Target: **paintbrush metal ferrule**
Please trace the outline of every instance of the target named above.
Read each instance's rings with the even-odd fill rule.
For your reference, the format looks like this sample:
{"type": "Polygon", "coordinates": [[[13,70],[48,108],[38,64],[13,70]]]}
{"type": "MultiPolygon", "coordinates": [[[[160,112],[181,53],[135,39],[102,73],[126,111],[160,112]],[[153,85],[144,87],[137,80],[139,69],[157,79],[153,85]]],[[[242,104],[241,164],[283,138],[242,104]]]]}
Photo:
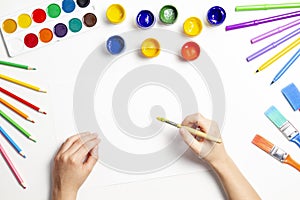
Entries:
{"type": "Polygon", "coordinates": [[[180,128],[182,127],[178,124],[174,122],[167,120],[164,122],[167,123],[178,128],[180,128]]]}
{"type": "Polygon", "coordinates": [[[299,132],[293,125],[293,124],[288,121],[286,121],[279,129],[284,136],[289,140],[293,139],[293,138],[299,134],[299,132]]]}
{"type": "Polygon", "coordinates": [[[277,146],[274,146],[270,152],[270,155],[274,158],[281,162],[284,162],[286,159],[288,155],[286,152],[277,146]]]}

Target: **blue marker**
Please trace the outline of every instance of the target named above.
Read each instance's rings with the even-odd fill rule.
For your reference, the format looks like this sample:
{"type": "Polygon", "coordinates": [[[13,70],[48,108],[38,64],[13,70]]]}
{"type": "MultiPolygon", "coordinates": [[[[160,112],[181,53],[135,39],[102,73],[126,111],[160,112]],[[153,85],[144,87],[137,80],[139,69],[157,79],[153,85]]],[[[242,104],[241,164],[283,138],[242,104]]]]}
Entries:
{"type": "Polygon", "coordinates": [[[277,81],[289,68],[298,58],[300,55],[300,49],[298,49],[298,50],[292,57],[285,65],[278,73],[274,78],[270,85],[271,85],[277,81]]]}
{"type": "Polygon", "coordinates": [[[5,129],[2,129],[1,125],[0,127],[0,132],[4,137],[13,147],[22,157],[26,158],[26,157],[22,150],[21,149],[13,140],[4,130],[5,129]]]}

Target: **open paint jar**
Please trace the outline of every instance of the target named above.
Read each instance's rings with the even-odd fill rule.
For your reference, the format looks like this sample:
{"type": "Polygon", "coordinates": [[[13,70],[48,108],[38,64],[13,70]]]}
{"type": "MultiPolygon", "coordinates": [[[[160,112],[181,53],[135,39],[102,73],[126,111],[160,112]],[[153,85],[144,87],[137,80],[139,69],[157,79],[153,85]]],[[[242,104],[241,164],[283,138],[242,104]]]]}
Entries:
{"type": "Polygon", "coordinates": [[[190,61],[194,60],[198,58],[200,54],[200,47],[197,43],[193,42],[189,42],[185,43],[182,47],[181,52],[182,56],[185,60],[190,61]]]}
{"type": "Polygon", "coordinates": [[[114,23],[112,24],[117,24],[123,22],[126,16],[126,12],[124,8],[119,4],[113,4],[109,6],[106,12],[106,16],[109,22],[114,23]]]}
{"type": "Polygon", "coordinates": [[[202,23],[200,19],[196,17],[191,17],[187,19],[186,20],[183,25],[183,30],[186,35],[191,36],[196,36],[200,34],[203,28],[203,27],[202,23]]]}
{"type": "Polygon", "coordinates": [[[147,38],[149,39],[144,40],[141,46],[141,52],[144,56],[148,58],[152,58],[158,56],[160,53],[160,44],[156,39],[152,38],[147,38]]]}
{"type": "Polygon", "coordinates": [[[176,8],[174,6],[170,5],[165,5],[167,6],[162,7],[159,14],[159,18],[162,23],[167,24],[174,24],[176,21],[178,16],[178,12],[176,8]]]}
{"type": "Polygon", "coordinates": [[[136,23],[139,28],[145,29],[150,28],[155,24],[156,20],[154,15],[151,11],[147,10],[143,10],[139,12],[136,18],[136,23]]]}
{"type": "Polygon", "coordinates": [[[207,13],[207,19],[208,23],[214,26],[220,25],[224,22],[226,17],[226,13],[224,9],[223,8],[218,6],[213,6],[215,7],[210,8],[207,13]]]}
{"type": "Polygon", "coordinates": [[[106,45],[106,47],[109,53],[113,55],[115,55],[121,53],[125,47],[125,42],[123,38],[121,36],[115,35],[116,36],[112,36],[107,40],[106,45]]]}

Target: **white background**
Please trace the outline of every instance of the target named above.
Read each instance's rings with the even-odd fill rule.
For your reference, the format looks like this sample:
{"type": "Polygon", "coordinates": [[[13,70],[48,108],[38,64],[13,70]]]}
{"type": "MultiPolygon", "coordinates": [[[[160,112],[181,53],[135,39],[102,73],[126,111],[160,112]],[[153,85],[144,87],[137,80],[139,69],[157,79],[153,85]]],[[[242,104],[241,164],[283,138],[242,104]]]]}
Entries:
{"type": "MultiPolygon", "coordinates": [[[[12,176],[4,161],[0,158],[0,199],[48,199],[50,192],[50,175],[51,161],[57,149],[66,138],[77,132],[72,117],[72,89],[79,70],[86,57],[99,45],[103,43],[112,33],[116,34],[135,29],[133,22],[138,11],[142,9],[148,9],[157,14],[163,5],[172,4],[176,6],[179,12],[179,18],[175,25],[169,26],[155,25],[158,27],[179,32],[185,19],[191,16],[197,16],[205,22],[205,14],[211,6],[218,5],[224,7],[227,12],[227,18],[224,25],[214,28],[205,26],[202,34],[194,38],[208,53],[215,63],[222,78],[226,96],[226,120],[222,130],[222,134],[227,150],[241,170],[263,199],[297,199],[300,180],[298,171],[288,166],[281,164],[251,144],[252,137],[258,133],[280,146],[300,162],[299,149],[296,145],[289,143],[269,121],[262,113],[273,104],[299,129],[300,112],[293,112],[279,90],[293,81],[300,89],[299,73],[300,75],[299,60],[294,65],[278,82],[270,88],[269,84],[274,76],[297,50],[297,47],[267,69],[255,75],[253,73],[262,63],[290,42],[290,41],[250,63],[245,62],[245,58],[250,54],[285,35],[291,30],[254,45],[250,44],[249,39],[266,31],[294,20],[290,19],[250,28],[224,32],[225,25],[286,13],[296,9],[236,13],[233,8],[238,4],[234,0],[222,1],[203,1],[196,3],[192,0],[159,2],[119,0],[121,1],[95,1],[100,26],[94,30],[14,58],[8,58],[4,45],[0,46],[0,59],[22,63],[26,63],[39,69],[33,72],[1,67],[1,73],[28,81],[47,89],[48,94],[41,94],[1,81],[1,85],[25,97],[48,111],[48,115],[44,116],[29,109],[23,108],[33,118],[37,121],[36,126],[18,119],[39,141],[35,144],[23,138],[1,119],[0,124],[8,130],[24,150],[28,158],[24,159],[17,155],[1,137],[0,140],[27,183],[28,188],[23,190],[12,176]],[[115,26],[107,23],[105,17],[106,8],[113,3],[121,3],[127,11],[127,18],[122,24],[115,26]]],[[[98,164],[79,193],[79,199],[164,199],[200,198],[207,199],[224,199],[221,188],[212,172],[201,170],[197,172],[168,177],[108,186],[102,186],[105,181],[100,180],[104,173],[103,167],[98,164]]],[[[36,0],[21,1],[13,0],[1,0],[0,15],[4,16],[20,10],[36,7],[40,2],[36,0]]],[[[240,1],[239,4],[253,4],[261,1],[240,1]]],[[[13,113],[4,108],[2,109],[12,115],[13,113]]],[[[278,3],[283,2],[274,0],[271,2],[278,3]]],[[[14,103],[21,108],[22,104],[14,103]]]]}

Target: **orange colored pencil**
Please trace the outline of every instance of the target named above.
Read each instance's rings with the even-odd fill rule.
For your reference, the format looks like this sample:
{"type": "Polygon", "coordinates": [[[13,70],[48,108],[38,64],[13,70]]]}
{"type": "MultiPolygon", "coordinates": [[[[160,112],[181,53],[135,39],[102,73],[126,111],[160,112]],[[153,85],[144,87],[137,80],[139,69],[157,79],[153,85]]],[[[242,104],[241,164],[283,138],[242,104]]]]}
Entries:
{"type": "Polygon", "coordinates": [[[17,114],[21,116],[23,118],[33,123],[36,123],[31,119],[30,119],[28,115],[23,112],[6,101],[4,99],[0,98],[0,103],[1,103],[13,111],[17,114]]]}

